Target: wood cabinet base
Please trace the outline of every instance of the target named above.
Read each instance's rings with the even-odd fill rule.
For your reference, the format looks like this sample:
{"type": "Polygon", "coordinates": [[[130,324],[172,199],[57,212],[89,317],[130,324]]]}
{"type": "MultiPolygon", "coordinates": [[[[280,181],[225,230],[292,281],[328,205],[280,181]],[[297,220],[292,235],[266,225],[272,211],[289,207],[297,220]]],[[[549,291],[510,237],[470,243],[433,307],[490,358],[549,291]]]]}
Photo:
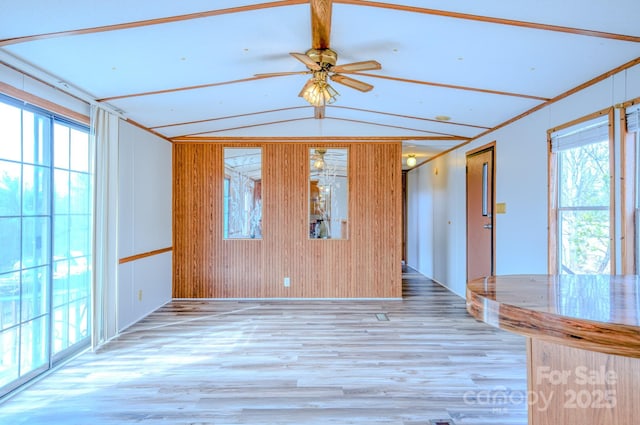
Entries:
{"type": "Polygon", "coordinates": [[[634,424],[640,416],[640,359],[607,354],[574,348],[534,338],[528,338],[527,354],[528,358],[528,379],[529,425],[571,425],[634,424]]]}

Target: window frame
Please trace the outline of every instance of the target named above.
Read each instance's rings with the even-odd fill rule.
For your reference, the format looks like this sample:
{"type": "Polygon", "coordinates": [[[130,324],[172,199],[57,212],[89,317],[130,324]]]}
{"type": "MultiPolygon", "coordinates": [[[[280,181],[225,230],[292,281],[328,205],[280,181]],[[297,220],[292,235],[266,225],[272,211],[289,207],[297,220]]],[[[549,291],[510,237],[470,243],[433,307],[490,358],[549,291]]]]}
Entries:
{"type": "Polygon", "coordinates": [[[621,169],[620,173],[621,191],[621,274],[640,274],[640,245],[639,241],[640,223],[640,170],[637,165],[640,160],[640,131],[628,131],[627,120],[627,110],[640,104],[640,97],[619,106],[621,137],[621,169]]]}
{"type": "MultiPolygon", "coordinates": [[[[86,120],[76,121],[69,118],[67,114],[62,115],[55,108],[45,109],[36,102],[28,102],[19,98],[0,92],[0,102],[20,110],[20,138],[17,142],[20,146],[20,154],[18,159],[2,158],[3,162],[20,165],[20,211],[17,217],[20,221],[20,268],[2,274],[18,274],[20,293],[24,291],[24,272],[46,268],[47,272],[42,281],[45,307],[38,315],[23,320],[21,311],[16,323],[1,332],[17,329],[15,350],[17,368],[15,376],[0,385],[0,398],[44,373],[67,359],[74,354],[89,347],[91,337],[91,281],[92,237],[89,231],[86,255],[85,276],[87,284],[85,289],[86,311],[82,320],[86,322],[86,334],[58,351],[54,349],[55,332],[54,301],[54,267],[57,259],[54,250],[54,240],[56,233],[54,222],[56,214],[56,193],[54,185],[55,171],[62,169],[56,166],[54,158],[54,128],[56,124],[62,125],[70,131],[75,130],[87,135],[87,171],[81,171],[67,167],[68,172],[80,173],[88,175],[88,194],[80,198],[86,200],[89,230],[91,230],[93,213],[92,198],[93,171],[90,163],[91,153],[90,130],[86,120]],[[46,231],[46,256],[45,263],[31,266],[24,264],[24,220],[43,217],[48,223],[46,231]],[[25,195],[25,167],[40,168],[48,180],[48,185],[42,192],[47,211],[29,211],[24,209],[25,195]],[[43,329],[40,344],[44,361],[36,367],[22,369],[30,363],[22,354],[25,344],[32,346],[35,340],[31,337],[21,338],[21,329],[31,324],[41,320],[43,329]],[[42,144],[41,148],[45,156],[39,159],[25,157],[25,137],[30,137],[25,131],[25,113],[31,114],[43,122],[39,138],[32,141],[42,144]]],[[[68,301],[65,305],[67,309],[79,302],[80,298],[69,300],[70,290],[67,285],[66,294],[68,301]]],[[[65,261],[70,262],[78,259],[69,252],[65,261]]],[[[79,323],[67,321],[63,324],[70,329],[79,323]]],[[[18,307],[23,308],[22,294],[18,301],[18,307]]],[[[68,269],[66,279],[70,279],[70,274],[68,269]]],[[[70,180],[67,189],[70,195],[70,180]]]]}
{"type": "Polygon", "coordinates": [[[559,126],[547,130],[548,160],[548,274],[560,274],[559,263],[561,243],[558,233],[559,229],[559,177],[558,154],[552,150],[552,137],[554,133],[606,115],[608,119],[609,163],[609,231],[610,257],[610,274],[616,274],[616,257],[615,230],[616,226],[615,213],[615,184],[614,125],[614,108],[611,107],[577,119],[559,126]]]}

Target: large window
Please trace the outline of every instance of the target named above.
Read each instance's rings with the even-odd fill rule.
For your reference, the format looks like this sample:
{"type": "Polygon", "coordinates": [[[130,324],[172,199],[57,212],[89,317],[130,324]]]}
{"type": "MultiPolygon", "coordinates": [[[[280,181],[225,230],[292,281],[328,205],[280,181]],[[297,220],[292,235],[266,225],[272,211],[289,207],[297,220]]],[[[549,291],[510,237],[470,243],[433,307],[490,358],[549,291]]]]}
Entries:
{"type": "Polygon", "coordinates": [[[572,126],[551,132],[551,142],[552,152],[551,169],[553,178],[551,228],[554,233],[550,239],[556,241],[556,247],[550,247],[551,255],[550,267],[552,273],[571,274],[599,274],[612,272],[612,254],[611,235],[612,231],[611,214],[611,154],[609,130],[609,115],[602,115],[572,126]]]}
{"type": "Polygon", "coordinates": [[[61,119],[45,111],[25,105],[6,97],[0,97],[0,396],[48,368],[55,362],[89,342],[89,324],[91,260],[91,215],[92,209],[89,138],[87,128],[61,119]]]}

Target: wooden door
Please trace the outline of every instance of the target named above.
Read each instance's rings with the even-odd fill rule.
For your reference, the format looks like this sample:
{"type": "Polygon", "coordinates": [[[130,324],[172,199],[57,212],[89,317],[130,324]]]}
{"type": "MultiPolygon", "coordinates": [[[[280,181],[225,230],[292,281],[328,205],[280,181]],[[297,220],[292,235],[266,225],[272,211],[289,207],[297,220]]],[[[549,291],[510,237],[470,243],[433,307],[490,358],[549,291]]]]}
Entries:
{"type": "Polygon", "coordinates": [[[494,232],[493,228],[494,192],[494,145],[467,154],[467,175],[466,179],[467,189],[467,280],[493,275],[494,271],[494,232]]]}

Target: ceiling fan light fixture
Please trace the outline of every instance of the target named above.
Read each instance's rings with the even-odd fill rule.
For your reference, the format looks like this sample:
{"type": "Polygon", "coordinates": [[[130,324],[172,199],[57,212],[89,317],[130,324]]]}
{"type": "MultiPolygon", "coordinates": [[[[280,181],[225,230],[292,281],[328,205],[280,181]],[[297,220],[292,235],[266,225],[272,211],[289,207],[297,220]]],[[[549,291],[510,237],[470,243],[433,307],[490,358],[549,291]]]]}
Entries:
{"type": "Polygon", "coordinates": [[[339,93],[332,87],[326,81],[327,76],[325,72],[315,72],[313,78],[308,81],[303,88],[300,95],[302,97],[313,106],[318,107],[323,106],[327,104],[331,104],[335,102],[339,93]]]}

